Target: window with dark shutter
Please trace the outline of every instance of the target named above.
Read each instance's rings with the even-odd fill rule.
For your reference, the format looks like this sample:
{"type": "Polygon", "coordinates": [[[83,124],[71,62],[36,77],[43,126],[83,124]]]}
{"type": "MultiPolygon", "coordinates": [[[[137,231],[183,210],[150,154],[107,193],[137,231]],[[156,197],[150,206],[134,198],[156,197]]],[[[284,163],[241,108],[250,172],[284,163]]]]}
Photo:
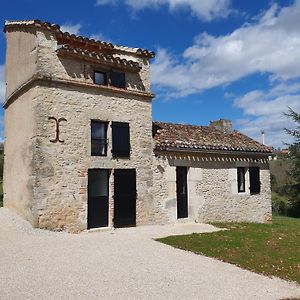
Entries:
{"type": "Polygon", "coordinates": [[[237,169],[237,173],[238,189],[238,193],[246,192],[245,191],[245,175],[246,171],[245,167],[238,167],[237,169]]]}
{"type": "Polygon", "coordinates": [[[106,156],[107,154],[107,128],[108,124],[105,122],[91,120],[91,155],[94,156],[106,156]]]}
{"type": "Polygon", "coordinates": [[[121,72],[111,71],[111,85],[115,87],[122,88],[124,88],[124,90],[126,86],[125,73],[121,72]]]}
{"type": "Polygon", "coordinates": [[[259,194],[260,192],[260,171],[259,167],[251,167],[249,168],[250,180],[250,194],[259,194]]]}
{"type": "Polygon", "coordinates": [[[112,122],[112,151],[113,157],[118,158],[116,157],[125,158],[129,158],[130,156],[130,140],[129,123],[116,122],[112,122]]]}

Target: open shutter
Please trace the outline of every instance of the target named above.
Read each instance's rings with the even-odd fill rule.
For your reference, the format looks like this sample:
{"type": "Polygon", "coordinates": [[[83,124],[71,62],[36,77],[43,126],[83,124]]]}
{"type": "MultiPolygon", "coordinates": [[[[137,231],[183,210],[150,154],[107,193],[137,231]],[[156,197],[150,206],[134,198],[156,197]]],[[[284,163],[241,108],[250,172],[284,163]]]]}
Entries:
{"type": "Polygon", "coordinates": [[[250,194],[259,194],[260,192],[260,171],[259,167],[251,167],[249,168],[250,178],[250,194]]]}
{"type": "Polygon", "coordinates": [[[124,88],[124,90],[126,86],[125,73],[121,72],[112,71],[111,74],[111,85],[115,87],[122,88],[124,88]]]}
{"type": "Polygon", "coordinates": [[[129,123],[116,122],[112,122],[112,151],[113,157],[129,158],[130,156],[130,140],[129,123]]]}

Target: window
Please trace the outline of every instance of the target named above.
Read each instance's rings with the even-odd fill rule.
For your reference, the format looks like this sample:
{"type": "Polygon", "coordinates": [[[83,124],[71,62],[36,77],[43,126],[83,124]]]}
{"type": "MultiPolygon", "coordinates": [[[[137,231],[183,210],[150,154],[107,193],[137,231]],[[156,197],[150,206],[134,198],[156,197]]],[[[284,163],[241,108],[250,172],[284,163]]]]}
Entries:
{"type": "Polygon", "coordinates": [[[130,138],[129,125],[128,123],[116,122],[112,122],[112,153],[114,158],[120,157],[121,158],[129,158],[130,156],[130,138]]]}
{"type": "Polygon", "coordinates": [[[251,167],[249,168],[250,180],[250,194],[259,194],[260,192],[260,171],[259,167],[251,167]]]}
{"type": "Polygon", "coordinates": [[[125,89],[126,87],[126,83],[125,74],[124,72],[112,71],[108,72],[94,71],[94,83],[100,85],[110,85],[119,88],[125,89]]]}
{"type": "Polygon", "coordinates": [[[105,122],[95,121],[91,121],[91,155],[94,156],[106,156],[107,154],[107,123],[105,122]]]}
{"type": "Polygon", "coordinates": [[[104,72],[95,71],[94,74],[94,83],[100,85],[107,85],[107,74],[104,72]]]}
{"type": "Polygon", "coordinates": [[[112,71],[111,74],[111,85],[115,87],[122,88],[124,88],[125,90],[126,84],[125,77],[125,73],[121,72],[112,71]]]}
{"type": "Polygon", "coordinates": [[[245,175],[246,171],[245,167],[238,167],[237,169],[237,173],[238,189],[238,193],[246,192],[245,191],[245,175]]]}

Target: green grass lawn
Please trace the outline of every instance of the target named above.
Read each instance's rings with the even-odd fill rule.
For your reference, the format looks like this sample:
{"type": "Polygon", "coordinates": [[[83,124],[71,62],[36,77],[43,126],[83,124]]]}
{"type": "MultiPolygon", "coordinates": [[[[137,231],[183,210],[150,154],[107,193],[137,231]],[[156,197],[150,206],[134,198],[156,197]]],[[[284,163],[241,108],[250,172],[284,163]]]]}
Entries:
{"type": "Polygon", "coordinates": [[[174,236],[158,239],[159,241],[172,246],[207,256],[216,258],[226,262],[232,263],[249,270],[267,275],[272,275],[295,281],[300,283],[300,219],[275,216],[273,219],[273,224],[232,223],[227,223],[213,224],[219,227],[227,228],[228,230],[211,233],[195,234],[180,236],[174,236]]]}

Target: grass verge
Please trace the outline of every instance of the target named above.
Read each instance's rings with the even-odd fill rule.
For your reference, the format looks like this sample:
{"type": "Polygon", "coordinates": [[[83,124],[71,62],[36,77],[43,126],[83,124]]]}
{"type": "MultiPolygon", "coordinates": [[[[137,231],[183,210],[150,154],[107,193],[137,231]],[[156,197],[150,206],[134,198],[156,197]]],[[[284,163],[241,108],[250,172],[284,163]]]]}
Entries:
{"type": "Polygon", "coordinates": [[[266,275],[271,275],[298,282],[300,285],[300,219],[295,219],[286,217],[274,216],[272,224],[236,223],[219,223],[214,225],[229,229],[229,230],[211,233],[195,234],[180,236],[174,236],[158,239],[157,240],[161,242],[178,248],[207,256],[216,258],[239,266],[246,269],[266,275]]]}

